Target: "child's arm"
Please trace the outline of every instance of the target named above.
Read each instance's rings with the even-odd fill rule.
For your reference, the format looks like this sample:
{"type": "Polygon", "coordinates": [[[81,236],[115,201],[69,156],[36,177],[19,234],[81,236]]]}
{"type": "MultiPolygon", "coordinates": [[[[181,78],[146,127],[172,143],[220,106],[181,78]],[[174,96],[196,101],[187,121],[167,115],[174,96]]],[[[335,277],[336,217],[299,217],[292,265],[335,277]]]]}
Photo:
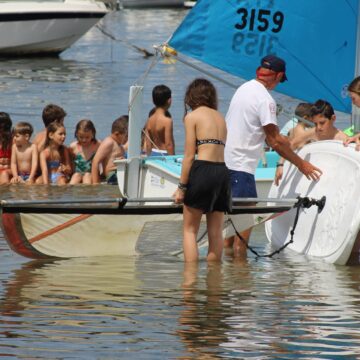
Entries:
{"type": "Polygon", "coordinates": [[[166,122],[165,129],[165,145],[168,155],[174,155],[175,153],[175,148],[173,132],[173,122],[171,118],[166,118],[169,120],[166,122]]]}
{"type": "Polygon", "coordinates": [[[40,166],[42,175],[43,183],[44,184],[49,184],[49,178],[47,162],[48,154],[47,150],[46,149],[40,152],[40,166]]]}
{"type": "Polygon", "coordinates": [[[96,153],[92,162],[91,172],[92,180],[93,184],[97,184],[100,183],[100,179],[99,166],[103,161],[107,157],[111,154],[112,148],[112,142],[109,141],[108,142],[106,138],[100,145],[96,153]]]}
{"type": "Polygon", "coordinates": [[[61,165],[61,172],[65,174],[66,176],[70,176],[72,173],[72,162],[70,153],[68,148],[64,146],[63,157],[63,162],[61,165]]]}
{"type": "Polygon", "coordinates": [[[146,124],[143,130],[144,134],[143,133],[144,139],[144,143],[143,145],[146,155],[150,156],[152,149],[152,144],[150,140],[150,136],[149,132],[147,128],[147,124],[146,124]]]}
{"type": "Polygon", "coordinates": [[[19,177],[17,169],[17,157],[16,146],[14,143],[12,146],[11,157],[11,161],[10,166],[13,178],[12,176],[12,180],[11,178],[10,183],[18,183],[19,181],[19,177]]]}
{"type": "Polygon", "coordinates": [[[34,183],[35,181],[36,176],[39,162],[39,155],[38,151],[37,146],[36,144],[32,144],[31,147],[31,168],[29,177],[27,181],[30,183],[34,183]]]}

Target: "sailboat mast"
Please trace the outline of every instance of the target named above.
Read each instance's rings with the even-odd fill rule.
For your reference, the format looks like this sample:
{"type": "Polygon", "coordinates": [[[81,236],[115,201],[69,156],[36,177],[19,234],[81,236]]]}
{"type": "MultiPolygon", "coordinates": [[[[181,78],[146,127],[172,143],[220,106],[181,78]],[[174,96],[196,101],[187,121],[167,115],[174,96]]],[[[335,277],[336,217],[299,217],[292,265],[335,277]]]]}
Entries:
{"type": "MultiPolygon", "coordinates": [[[[360,0],[358,1],[357,18],[357,24],[356,45],[356,49],[355,66],[354,77],[358,77],[360,74],[360,58],[359,54],[360,48],[360,0]]],[[[360,109],[352,104],[352,113],[351,115],[352,123],[354,126],[354,134],[356,134],[360,132],[360,109]]],[[[351,81],[350,78],[349,81],[351,81]]]]}

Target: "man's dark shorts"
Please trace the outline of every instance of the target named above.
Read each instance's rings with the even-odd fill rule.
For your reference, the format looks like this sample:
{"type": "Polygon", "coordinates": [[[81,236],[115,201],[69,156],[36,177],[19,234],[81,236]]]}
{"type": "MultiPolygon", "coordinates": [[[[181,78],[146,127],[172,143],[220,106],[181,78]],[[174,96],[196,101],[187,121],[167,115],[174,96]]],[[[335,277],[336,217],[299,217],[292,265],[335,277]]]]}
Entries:
{"type": "Polygon", "coordinates": [[[257,198],[257,193],[255,179],[254,175],[246,172],[240,171],[231,170],[229,169],[231,185],[232,193],[232,198],[257,198]]]}

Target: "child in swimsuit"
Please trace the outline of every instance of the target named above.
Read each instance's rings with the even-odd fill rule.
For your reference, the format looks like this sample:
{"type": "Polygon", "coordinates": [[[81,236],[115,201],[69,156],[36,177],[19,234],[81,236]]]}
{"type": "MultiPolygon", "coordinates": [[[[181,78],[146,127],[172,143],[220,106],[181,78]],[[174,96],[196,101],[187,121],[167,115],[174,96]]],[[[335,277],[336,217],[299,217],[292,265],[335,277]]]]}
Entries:
{"type": "Polygon", "coordinates": [[[0,112],[0,185],[9,183],[11,178],[11,170],[10,168],[11,156],[12,136],[11,131],[12,125],[12,121],[9,115],[4,112],[0,112]]]}
{"type": "Polygon", "coordinates": [[[91,169],[92,161],[99,146],[100,142],[96,138],[96,130],[94,125],[91,120],[84,119],[79,122],[76,127],[75,133],[75,137],[77,140],[70,145],[70,150],[73,156],[75,168],[74,173],[71,177],[70,184],[77,184],[81,183],[88,184],[92,184],[91,169]]]}
{"type": "Polygon", "coordinates": [[[12,176],[11,183],[22,183],[33,184],[36,176],[38,164],[38,153],[37,146],[29,141],[33,131],[32,125],[26,122],[20,122],[16,124],[13,133],[13,141],[11,159],[11,166],[12,176]]]}
{"type": "Polygon", "coordinates": [[[209,243],[207,261],[220,261],[222,256],[223,244],[222,232],[224,220],[224,213],[231,211],[231,191],[229,173],[224,161],[224,149],[227,133],[225,120],[217,108],[218,104],[216,90],[212,83],[205,79],[196,79],[189,84],[185,95],[184,104],[186,109],[191,109],[191,112],[187,112],[184,119],[185,133],[185,145],[180,182],[174,196],[176,203],[183,203],[183,236],[184,258],[185,262],[193,262],[198,260],[199,254],[197,244],[198,232],[202,216],[205,212],[206,216],[209,243]]]}
{"type": "Polygon", "coordinates": [[[54,122],[47,127],[46,139],[44,149],[40,153],[40,165],[44,184],[54,184],[63,185],[67,183],[70,175],[72,174],[72,170],[70,153],[68,149],[64,144],[66,133],[64,126],[60,123],[54,122]]]}

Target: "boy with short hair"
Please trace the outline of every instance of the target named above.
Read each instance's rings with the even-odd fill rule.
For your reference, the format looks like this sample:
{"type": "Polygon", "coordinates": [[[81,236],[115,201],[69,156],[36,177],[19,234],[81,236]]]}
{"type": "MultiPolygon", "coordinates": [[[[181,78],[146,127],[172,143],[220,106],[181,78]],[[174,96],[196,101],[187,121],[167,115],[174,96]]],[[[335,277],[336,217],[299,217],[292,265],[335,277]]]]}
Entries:
{"type": "Polygon", "coordinates": [[[155,108],[150,111],[148,120],[145,126],[145,146],[147,155],[157,156],[162,155],[175,155],[175,147],[173,133],[173,122],[170,114],[168,110],[171,105],[171,89],[165,85],[158,85],[153,88],[152,95],[153,101],[155,108]]]}
{"type": "Polygon", "coordinates": [[[308,130],[311,126],[311,111],[312,103],[299,103],[296,108],[294,112],[295,116],[286,123],[283,127],[280,132],[283,135],[291,137],[298,136],[308,130]]]}
{"type": "MultiPolygon", "coordinates": [[[[296,135],[291,139],[290,143],[293,150],[298,149],[311,142],[323,140],[339,140],[344,142],[348,138],[345,133],[334,126],[334,124],[336,117],[333,107],[329,102],[319,99],[311,106],[310,113],[310,117],[315,126],[315,127],[296,135]]],[[[278,162],[274,181],[277,186],[279,184],[283,174],[283,166],[284,160],[283,158],[278,162]]]]}
{"type": "Polygon", "coordinates": [[[38,163],[38,153],[37,146],[29,141],[33,132],[33,128],[32,125],[26,122],[20,122],[15,125],[13,132],[13,141],[11,157],[11,169],[13,177],[10,182],[13,183],[28,183],[33,184],[35,180],[38,163]]]}
{"type": "Polygon", "coordinates": [[[62,124],[63,124],[65,118],[67,114],[63,108],[57,105],[53,104],[49,104],[44,107],[42,114],[42,118],[45,128],[36,135],[33,142],[37,147],[39,152],[43,150],[46,138],[46,129],[50,123],[56,121],[62,124]]]}
{"type": "Polygon", "coordinates": [[[117,184],[116,166],[113,160],[125,157],[125,151],[123,145],[127,142],[128,128],[128,115],[123,115],[113,122],[110,136],[106,137],[101,143],[93,159],[91,172],[93,185],[100,183],[100,174],[99,167],[102,166],[103,172],[107,183],[115,185],[117,184]]]}

